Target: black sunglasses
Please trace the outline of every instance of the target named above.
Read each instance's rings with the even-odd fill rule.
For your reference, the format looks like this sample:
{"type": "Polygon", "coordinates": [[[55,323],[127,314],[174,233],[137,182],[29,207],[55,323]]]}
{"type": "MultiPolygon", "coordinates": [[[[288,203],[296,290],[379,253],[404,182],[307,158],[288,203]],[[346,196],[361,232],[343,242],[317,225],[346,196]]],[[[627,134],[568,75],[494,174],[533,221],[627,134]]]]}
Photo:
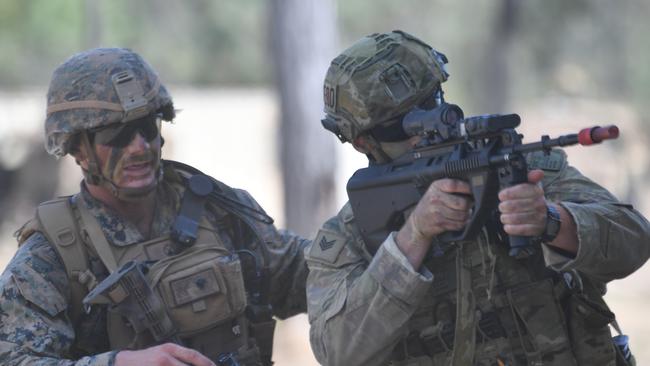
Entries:
{"type": "Polygon", "coordinates": [[[90,131],[94,143],[121,148],[128,146],[134,138],[136,132],[139,133],[148,143],[159,136],[162,115],[156,114],[154,115],[149,115],[139,119],[125,123],[118,123],[96,129],[90,131]]]}
{"type": "Polygon", "coordinates": [[[402,124],[402,118],[398,118],[390,122],[375,126],[370,130],[370,134],[379,142],[397,142],[409,139],[410,137],[404,130],[402,124]]]}

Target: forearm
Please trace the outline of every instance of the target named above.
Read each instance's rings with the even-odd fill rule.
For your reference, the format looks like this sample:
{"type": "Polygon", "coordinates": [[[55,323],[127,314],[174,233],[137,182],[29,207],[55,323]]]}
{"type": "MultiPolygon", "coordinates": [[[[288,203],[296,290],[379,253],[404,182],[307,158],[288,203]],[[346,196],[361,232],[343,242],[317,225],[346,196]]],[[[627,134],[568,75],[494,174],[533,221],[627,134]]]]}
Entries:
{"type": "Polygon", "coordinates": [[[387,361],[396,343],[405,335],[406,325],[426,293],[431,281],[431,274],[427,272],[423,275],[412,270],[404,258],[395,258],[394,251],[398,250],[393,241],[393,249],[389,251],[384,243],[367,267],[362,263],[342,269],[312,268],[308,289],[310,312],[312,347],[319,361],[324,364],[339,365],[356,365],[379,364],[387,361]]]}
{"type": "Polygon", "coordinates": [[[273,305],[274,315],[280,318],[286,318],[297,314],[306,312],[307,308],[305,290],[308,271],[304,256],[304,249],[309,243],[309,241],[290,232],[281,230],[276,238],[280,238],[278,243],[275,247],[267,246],[265,256],[269,268],[270,284],[269,292],[271,304],[273,305]]]}
{"type": "Polygon", "coordinates": [[[383,291],[372,285],[367,288],[379,290],[373,295],[368,297],[368,304],[355,308],[346,305],[338,314],[330,318],[321,317],[312,322],[310,330],[312,348],[319,362],[324,365],[344,365],[348,366],[363,365],[382,365],[390,358],[390,354],[400,338],[405,335],[405,326],[412,314],[408,307],[401,304],[383,291]]]}
{"type": "MultiPolygon", "coordinates": [[[[278,230],[274,225],[263,220],[249,220],[253,230],[260,240],[256,247],[250,246],[246,247],[247,253],[241,252],[240,256],[247,262],[261,267],[253,269],[257,271],[265,270],[264,279],[257,289],[252,288],[247,290],[264,292],[268,295],[266,299],[273,307],[273,315],[283,319],[307,311],[305,291],[307,275],[308,271],[304,256],[304,249],[311,242],[287,230],[278,230]],[[246,257],[251,254],[256,258],[246,257]]],[[[260,212],[265,212],[262,208],[247,191],[236,190],[239,199],[248,206],[260,212]]]]}
{"type": "Polygon", "coordinates": [[[598,203],[582,204],[563,202],[562,206],[570,214],[575,225],[579,244],[574,259],[563,259],[547,254],[547,263],[556,270],[563,270],[576,269],[601,281],[606,282],[627,276],[643,265],[650,255],[650,225],[641,214],[627,206],[618,203],[596,204],[598,203]]]}
{"type": "MultiPolygon", "coordinates": [[[[69,290],[64,268],[53,248],[39,232],[31,236],[21,247],[0,277],[0,365],[55,365],[59,366],[84,365],[113,365],[114,353],[107,352],[105,347],[97,347],[97,352],[89,352],[98,354],[76,360],[71,350],[78,335],[72,325],[66,312],[70,305],[65,295],[69,290]]],[[[86,334],[90,339],[98,334],[86,334]]],[[[92,328],[101,328],[101,324],[92,328]]]]}
{"type": "Polygon", "coordinates": [[[49,366],[114,366],[115,358],[117,351],[113,351],[91,356],[84,357],[77,360],[71,360],[55,357],[45,357],[41,355],[31,353],[19,345],[6,342],[0,340],[0,364],[8,366],[20,365],[49,366]]]}
{"type": "MultiPolygon", "coordinates": [[[[116,352],[107,352],[77,359],[73,358],[71,350],[75,337],[75,332],[67,321],[67,316],[62,313],[55,314],[47,313],[48,309],[42,309],[33,303],[29,303],[24,300],[15,284],[18,280],[3,282],[2,300],[0,300],[0,365],[14,365],[101,366],[113,366],[116,352]]],[[[41,290],[53,296],[52,292],[41,290]]]]}
{"type": "Polygon", "coordinates": [[[607,190],[585,177],[573,167],[567,166],[556,173],[550,174],[545,180],[543,185],[547,201],[552,202],[561,207],[561,216],[568,213],[569,217],[562,216],[561,235],[551,245],[543,244],[544,254],[547,266],[557,271],[577,270],[601,282],[606,282],[629,275],[646,262],[650,253],[650,225],[646,219],[630,205],[622,204],[607,190]],[[575,234],[578,237],[564,236],[574,231],[572,225],[575,225],[575,234]],[[564,249],[564,253],[556,251],[557,247],[564,249]],[[566,252],[575,254],[567,256],[566,252]]]}
{"type": "Polygon", "coordinates": [[[554,203],[549,203],[549,205],[553,205],[560,214],[560,218],[561,222],[560,229],[555,239],[551,242],[546,244],[560,249],[569,253],[575,254],[578,252],[579,242],[576,223],[570,213],[562,206],[554,203]]]}
{"type": "Polygon", "coordinates": [[[419,270],[430,248],[431,244],[431,239],[424,238],[417,230],[414,226],[412,220],[407,220],[407,221],[403,228],[396,234],[395,239],[396,245],[406,258],[414,270],[419,270]]]}

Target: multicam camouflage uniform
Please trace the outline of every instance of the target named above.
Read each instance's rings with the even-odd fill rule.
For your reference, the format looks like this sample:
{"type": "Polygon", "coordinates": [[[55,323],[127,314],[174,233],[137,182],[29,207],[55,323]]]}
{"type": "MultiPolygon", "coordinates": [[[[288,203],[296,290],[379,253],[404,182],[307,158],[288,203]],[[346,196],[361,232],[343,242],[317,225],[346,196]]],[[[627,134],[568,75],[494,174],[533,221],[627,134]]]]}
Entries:
{"type": "MultiPolygon", "coordinates": [[[[362,237],[349,202],[326,223],[305,253],[310,270],[307,284],[308,309],[311,326],[311,344],[317,359],[325,365],[551,365],[616,365],[615,352],[608,325],[614,318],[602,299],[607,281],[627,276],[642,265],[650,254],[650,224],[629,205],[619,203],[612,195],[568,165],[564,152],[558,149],[548,156],[533,154],[527,157],[530,168],[544,170],[543,186],[547,200],[559,203],[571,214],[577,225],[579,249],[575,257],[542,243],[533,255],[523,260],[511,257],[498,229],[484,229],[475,240],[437,246],[417,273],[394,242],[394,233],[388,236],[375,254],[371,252],[362,237]]],[[[322,123],[344,140],[351,141],[373,120],[374,104],[364,99],[364,87],[381,95],[384,90],[396,91],[409,89],[387,85],[381,71],[398,65],[417,81],[417,67],[423,63],[412,49],[428,49],[407,34],[394,32],[366,37],[335,59],[327,75],[325,89],[336,91],[336,97],[328,104],[326,92],[326,120],[322,123]],[[355,66],[366,76],[357,78],[355,66]]],[[[395,109],[404,108],[400,102],[409,98],[383,96],[395,109]]],[[[422,86],[411,86],[414,91],[429,89],[426,83],[422,86]]],[[[438,84],[447,77],[432,81],[438,84]]],[[[435,76],[441,67],[431,72],[435,76]]]]}
{"type": "MultiPolygon", "coordinates": [[[[198,173],[189,167],[173,162],[164,162],[155,189],[156,207],[149,237],[143,237],[138,228],[92,196],[83,183],[80,194],[39,205],[37,216],[17,233],[22,244],[0,278],[0,365],[113,365],[117,351],[124,349],[140,349],[156,344],[147,330],[136,332],[124,318],[109,310],[109,304],[103,303],[91,306],[88,312],[82,310],[81,298],[109,275],[109,269],[133,259],[147,265],[152,285],[164,302],[177,330],[174,340],[203,353],[214,360],[220,355],[234,352],[242,365],[269,364],[274,321],[269,316],[287,317],[307,310],[304,291],[307,272],[303,251],[307,242],[288,232],[278,231],[254,199],[246,191],[232,189],[214,180],[222,200],[208,200],[199,225],[196,243],[183,250],[170,237],[171,228],[181,209],[188,179],[198,173]],[[52,231],[50,223],[60,221],[60,217],[71,217],[72,224],[52,231]],[[102,251],[98,237],[104,237],[107,251],[102,251]],[[70,263],[83,265],[71,272],[70,263]],[[158,270],[154,283],[152,272],[158,270]]],[[[67,119],[61,116],[66,108],[49,113],[47,122],[48,150],[57,155],[64,155],[70,151],[69,139],[76,133],[82,133],[91,120],[94,127],[122,121],[129,110],[100,113],[95,108],[120,106],[120,100],[100,95],[106,90],[103,72],[131,70],[144,92],[151,89],[144,106],[173,115],[171,99],[153,72],[140,57],[126,49],[98,49],[74,56],[57,71],[50,92],[49,105],[89,100],[86,104],[68,104],[75,116],[67,119]],[[66,84],[56,76],[67,78],[76,74],[76,79],[66,84]],[[83,84],[87,78],[94,80],[90,85],[83,84]],[[97,103],[108,99],[113,105],[97,103]]],[[[96,172],[83,172],[91,180],[96,172]]]]}

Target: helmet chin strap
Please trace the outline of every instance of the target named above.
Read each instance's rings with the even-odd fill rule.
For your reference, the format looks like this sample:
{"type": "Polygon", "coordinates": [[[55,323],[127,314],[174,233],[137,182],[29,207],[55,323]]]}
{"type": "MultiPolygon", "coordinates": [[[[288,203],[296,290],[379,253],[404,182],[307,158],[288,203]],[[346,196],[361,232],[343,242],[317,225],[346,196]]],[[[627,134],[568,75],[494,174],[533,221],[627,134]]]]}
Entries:
{"type": "Polygon", "coordinates": [[[373,136],[366,132],[363,136],[363,147],[367,152],[368,157],[372,159],[372,163],[381,164],[389,162],[392,160],[388,154],[384,151],[379,143],[373,136]]]}
{"type": "Polygon", "coordinates": [[[140,200],[146,197],[150,193],[154,191],[162,177],[163,173],[160,157],[157,161],[157,165],[153,168],[157,171],[156,178],[150,184],[144,187],[133,188],[127,187],[125,188],[117,186],[113,181],[103,175],[98,164],[98,159],[94,150],[91,145],[86,131],[81,131],[81,142],[87,151],[88,169],[82,169],[85,181],[89,184],[94,185],[98,185],[107,189],[114,196],[119,200],[132,202],[140,200]]]}

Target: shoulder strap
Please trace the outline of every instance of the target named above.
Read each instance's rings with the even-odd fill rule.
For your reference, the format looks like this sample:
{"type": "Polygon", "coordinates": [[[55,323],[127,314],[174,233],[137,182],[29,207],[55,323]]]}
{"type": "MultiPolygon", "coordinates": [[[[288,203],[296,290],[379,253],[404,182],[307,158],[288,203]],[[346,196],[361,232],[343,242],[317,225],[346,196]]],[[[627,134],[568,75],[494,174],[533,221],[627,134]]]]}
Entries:
{"type": "MultiPolygon", "coordinates": [[[[237,195],[236,190],[222,182],[208,176],[212,182],[214,188],[208,196],[208,206],[213,205],[227,212],[235,220],[231,221],[235,251],[240,255],[244,276],[244,283],[250,299],[245,313],[249,323],[251,334],[255,341],[263,365],[272,365],[272,350],[275,322],[268,292],[270,279],[263,254],[259,250],[256,245],[250,245],[254,242],[264,243],[263,239],[252,220],[272,224],[274,220],[259,208],[251,206],[237,195]]],[[[183,171],[190,176],[201,174],[197,169],[177,162],[165,161],[176,169],[183,171]]]]}
{"type": "Polygon", "coordinates": [[[95,249],[101,260],[111,274],[117,269],[117,262],[110,245],[96,219],[92,215],[90,211],[82,204],[76,207],[80,214],[81,223],[82,223],[90,238],[92,237],[91,244],[95,249]]]}
{"type": "Polygon", "coordinates": [[[174,174],[174,179],[178,181],[185,186],[187,186],[189,177],[200,174],[209,178],[213,184],[213,189],[208,198],[212,201],[219,207],[232,214],[238,217],[246,216],[251,219],[269,224],[273,224],[273,219],[265,213],[262,209],[250,206],[239,198],[235,190],[231,187],[191,166],[179,162],[168,160],[163,160],[164,165],[172,168],[170,173],[174,174]]]}
{"type": "Polygon", "coordinates": [[[77,323],[83,311],[82,306],[82,300],[90,288],[95,287],[96,279],[89,269],[87,254],[75,216],[74,209],[70,201],[70,197],[64,197],[59,199],[46,202],[38,206],[36,217],[44,234],[58,253],[66,270],[70,285],[70,298],[69,302],[70,316],[73,323],[77,323]]]}

